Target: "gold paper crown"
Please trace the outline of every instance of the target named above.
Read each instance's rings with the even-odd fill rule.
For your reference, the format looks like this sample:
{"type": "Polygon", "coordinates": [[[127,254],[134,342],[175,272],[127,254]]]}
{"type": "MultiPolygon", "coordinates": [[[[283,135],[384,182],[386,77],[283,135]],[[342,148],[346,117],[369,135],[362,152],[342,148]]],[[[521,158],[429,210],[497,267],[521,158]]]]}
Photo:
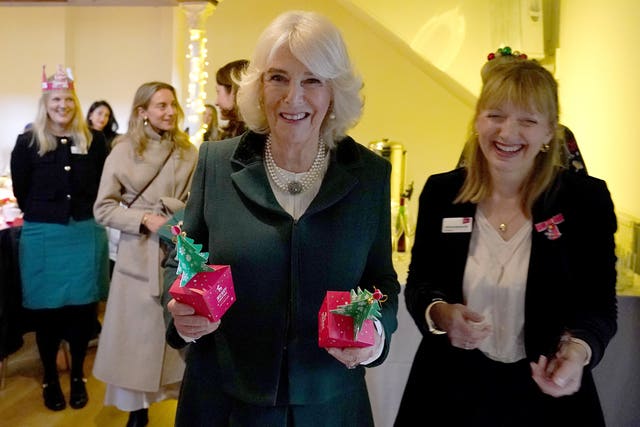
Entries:
{"type": "Polygon", "coordinates": [[[71,69],[67,68],[66,73],[63,66],[59,64],[56,72],[53,77],[52,81],[48,81],[45,70],[45,65],[43,65],[42,70],[42,91],[63,90],[74,90],[74,84],[72,76],[71,69]]]}

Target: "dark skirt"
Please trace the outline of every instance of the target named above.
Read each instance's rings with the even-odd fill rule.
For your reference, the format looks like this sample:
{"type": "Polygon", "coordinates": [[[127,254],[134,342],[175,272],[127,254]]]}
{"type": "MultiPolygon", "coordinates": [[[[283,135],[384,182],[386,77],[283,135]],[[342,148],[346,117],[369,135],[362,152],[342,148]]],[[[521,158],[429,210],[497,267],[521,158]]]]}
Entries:
{"type": "Polygon", "coordinates": [[[19,246],[19,259],[22,282],[23,306],[29,309],[40,309],[57,308],[70,305],[84,305],[106,299],[108,293],[109,273],[107,236],[104,227],[96,223],[94,219],[75,221],[71,219],[67,225],[59,224],[32,222],[25,221],[22,229],[19,246]]]}
{"type": "MultiPolygon", "coordinates": [[[[276,386],[278,390],[277,402],[274,406],[260,405],[240,400],[225,391],[225,385],[217,361],[219,356],[211,347],[205,351],[191,347],[187,351],[187,364],[180,391],[174,427],[367,427],[373,427],[374,423],[364,375],[355,375],[357,371],[364,373],[364,368],[359,368],[353,371],[353,388],[349,391],[336,389],[334,395],[322,401],[301,405],[286,404],[290,400],[287,384],[286,374],[276,386]]],[[[201,345],[208,339],[204,337],[190,346],[201,345]]],[[[308,381],[313,381],[313,373],[309,373],[308,381]]],[[[283,374],[288,371],[283,363],[283,374]]],[[[259,355],[256,355],[256,364],[259,364],[259,355]]],[[[264,401],[264,396],[256,396],[256,400],[260,398],[264,401]]]]}
{"type": "Polygon", "coordinates": [[[175,427],[208,427],[212,426],[233,427],[373,427],[373,420],[368,416],[362,416],[362,409],[369,406],[368,399],[361,396],[349,396],[337,398],[321,404],[297,405],[263,406],[252,405],[229,397],[220,391],[208,395],[205,403],[204,397],[200,397],[203,411],[199,412],[187,411],[179,402],[175,423],[175,427]]]}
{"type": "Polygon", "coordinates": [[[525,359],[514,363],[504,363],[491,360],[478,350],[461,350],[441,341],[433,346],[433,341],[423,340],[416,354],[396,419],[395,427],[414,426],[416,419],[424,420],[419,425],[462,427],[540,427],[561,426],[604,427],[605,422],[590,370],[584,371],[581,389],[573,395],[556,398],[542,393],[532,378],[529,362],[525,359]]]}

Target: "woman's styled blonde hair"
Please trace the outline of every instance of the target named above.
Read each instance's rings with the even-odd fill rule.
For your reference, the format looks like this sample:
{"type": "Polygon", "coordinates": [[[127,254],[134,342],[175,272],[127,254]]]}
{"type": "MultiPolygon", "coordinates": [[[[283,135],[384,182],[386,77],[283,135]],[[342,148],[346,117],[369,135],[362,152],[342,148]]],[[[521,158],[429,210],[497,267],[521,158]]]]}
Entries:
{"type": "Polygon", "coordinates": [[[274,53],[282,46],[288,47],[294,57],[307,67],[312,73],[326,80],[331,89],[332,97],[331,106],[321,126],[321,136],[329,147],[333,147],[336,141],[341,139],[358,121],[362,113],[363,101],[361,96],[362,80],[355,72],[349,58],[347,50],[340,32],[328,19],[314,12],[290,11],[279,15],[264,31],[259,37],[253,58],[239,83],[237,101],[241,114],[247,125],[253,131],[264,134],[269,133],[269,127],[265,113],[261,107],[263,84],[263,75],[274,53]]]}
{"type": "Polygon", "coordinates": [[[178,98],[174,87],[164,82],[153,81],[142,84],[135,93],[131,110],[128,127],[126,134],[116,139],[114,144],[120,141],[126,136],[135,144],[135,150],[138,155],[142,156],[148,143],[148,137],[145,131],[144,119],[139,113],[139,108],[147,109],[153,95],[161,89],[166,89],[171,91],[175,99],[177,118],[173,129],[167,132],[170,140],[174,141],[176,148],[180,149],[188,147],[191,143],[187,134],[181,130],[181,125],[184,117],[184,113],[178,102],[178,98]]]}
{"type": "MultiPolygon", "coordinates": [[[[36,116],[32,124],[33,134],[32,144],[36,144],[38,148],[38,155],[42,156],[47,152],[55,150],[58,144],[56,137],[51,131],[50,124],[50,119],[47,112],[47,103],[52,96],[61,92],[72,96],[75,106],[74,114],[69,131],[69,135],[75,145],[85,152],[89,149],[92,141],[92,135],[85,121],[81,108],[80,103],[74,90],[70,89],[63,89],[61,90],[44,91],[39,99],[36,116]]],[[[54,76],[50,76],[47,81],[52,81],[54,76]]]]}
{"type": "Polygon", "coordinates": [[[559,111],[557,83],[551,73],[534,60],[519,60],[496,64],[487,75],[483,76],[484,84],[476,106],[471,128],[472,132],[465,146],[464,154],[467,173],[465,181],[455,202],[469,202],[478,203],[491,193],[492,184],[487,161],[480,148],[477,133],[473,132],[474,126],[481,112],[508,103],[526,110],[539,112],[546,116],[549,126],[553,131],[553,136],[549,142],[549,150],[539,152],[534,161],[534,166],[524,181],[522,190],[523,194],[522,206],[523,212],[528,213],[537,197],[548,188],[561,167],[560,154],[563,142],[558,130],[558,121],[559,111]]]}

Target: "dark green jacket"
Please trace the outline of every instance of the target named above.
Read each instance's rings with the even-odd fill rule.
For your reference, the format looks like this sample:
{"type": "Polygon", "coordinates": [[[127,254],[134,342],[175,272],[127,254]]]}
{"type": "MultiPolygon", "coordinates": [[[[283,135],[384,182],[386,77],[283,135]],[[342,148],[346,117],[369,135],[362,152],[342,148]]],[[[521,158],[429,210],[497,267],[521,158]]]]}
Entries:
{"type": "MultiPolygon", "coordinates": [[[[318,345],[318,312],[326,291],[376,287],[389,297],[383,304],[381,321],[387,335],[383,355],[371,365],[381,364],[388,354],[392,334],[397,327],[398,281],[391,261],[390,214],[390,163],[348,137],[339,142],[331,154],[330,165],[319,192],[303,216],[297,222],[281,208],[272,192],[263,163],[264,136],[249,132],[239,137],[219,142],[209,142],[202,145],[185,216],[185,231],[210,254],[210,264],[230,264],[237,300],[224,315],[220,329],[189,346],[180,404],[193,405],[192,411],[200,411],[197,394],[206,394],[205,383],[247,403],[267,406],[275,404],[282,375],[288,376],[288,404],[314,404],[342,395],[366,392],[363,368],[349,370],[318,345]]],[[[178,347],[186,345],[170,323],[167,333],[169,344],[178,347]]],[[[168,268],[166,285],[175,278],[175,268],[168,268]]]]}

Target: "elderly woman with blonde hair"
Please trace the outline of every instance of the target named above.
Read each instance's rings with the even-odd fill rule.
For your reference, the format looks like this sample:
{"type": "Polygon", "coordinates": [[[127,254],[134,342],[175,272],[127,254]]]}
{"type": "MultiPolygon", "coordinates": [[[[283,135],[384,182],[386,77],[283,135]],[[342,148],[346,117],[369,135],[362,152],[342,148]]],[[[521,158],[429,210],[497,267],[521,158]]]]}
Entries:
{"type": "MultiPolygon", "coordinates": [[[[187,346],[186,368],[176,416],[176,426],[208,425],[277,426],[374,426],[365,380],[365,368],[381,364],[388,354],[391,335],[395,330],[399,285],[391,262],[390,197],[390,163],[345,135],[362,114],[361,81],[355,74],[339,31],[331,22],[316,13],[292,11],[278,16],[259,37],[254,57],[240,82],[237,102],[250,131],[236,138],[202,145],[184,223],[186,233],[210,253],[210,263],[231,265],[237,300],[217,323],[196,315],[191,307],[172,300],[167,304],[173,318],[167,332],[168,343],[179,348],[187,346]],[[382,308],[374,344],[368,347],[320,348],[318,340],[318,311],[328,290],[349,291],[358,287],[374,292],[374,286],[388,297],[382,308]]],[[[167,270],[166,281],[176,278],[167,270]]]]}

